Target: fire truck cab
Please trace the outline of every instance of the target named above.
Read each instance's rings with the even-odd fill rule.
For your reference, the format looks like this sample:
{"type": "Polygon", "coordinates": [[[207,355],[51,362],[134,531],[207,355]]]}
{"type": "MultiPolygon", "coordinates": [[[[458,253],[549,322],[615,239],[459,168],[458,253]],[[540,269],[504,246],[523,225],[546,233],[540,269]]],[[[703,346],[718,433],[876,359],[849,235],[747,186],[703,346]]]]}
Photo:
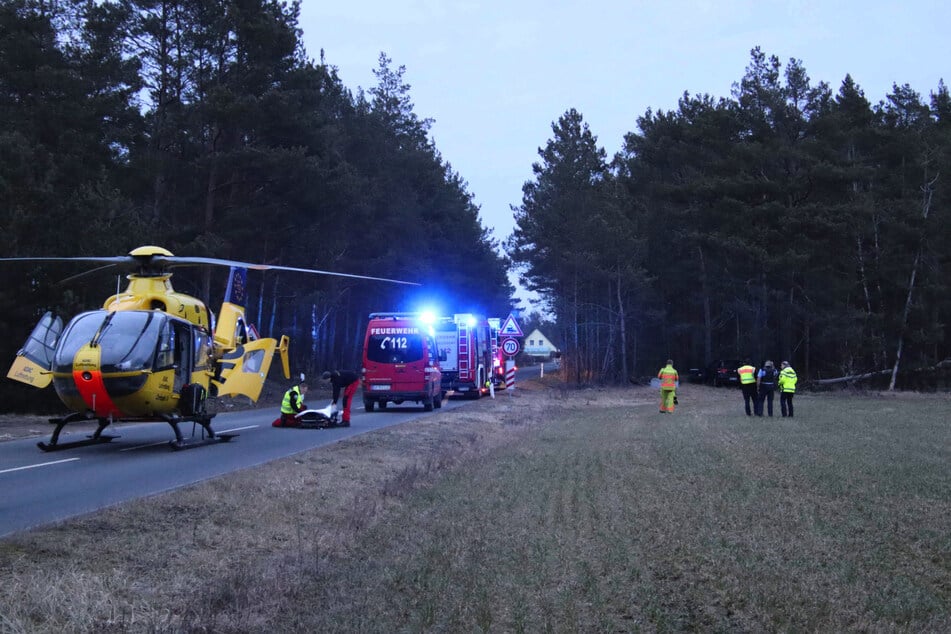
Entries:
{"type": "Polygon", "coordinates": [[[371,413],[378,404],[381,410],[386,408],[388,403],[400,404],[406,401],[421,403],[426,411],[441,407],[445,394],[441,385],[440,360],[432,326],[423,322],[419,313],[370,313],[363,349],[363,397],[365,410],[371,413]]]}
{"type": "Polygon", "coordinates": [[[493,378],[494,359],[493,352],[497,345],[492,335],[492,328],[488,320],[483,316],[466,313],[438,319],[434,324],[442,374],[442,388],[445,393],[449,391],[476,399],[488,391],[487,381],[493,378]]]}

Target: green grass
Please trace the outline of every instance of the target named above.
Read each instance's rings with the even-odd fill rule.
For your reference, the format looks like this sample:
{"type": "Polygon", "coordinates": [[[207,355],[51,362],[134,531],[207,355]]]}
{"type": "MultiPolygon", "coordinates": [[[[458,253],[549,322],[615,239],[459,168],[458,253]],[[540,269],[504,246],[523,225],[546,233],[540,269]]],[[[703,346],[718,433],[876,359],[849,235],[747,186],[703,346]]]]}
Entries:
{"type": "Polygon", "coordinates": [[[404,631],[734,631],[951,630],[951,439],[943,401],[918,400],[888,408],[876,399],[826,397],[801,403],[797,419],[758,419],[685,409],[668,418],[628,407],[562,412],[539,431],[462,468],[412,498],[403,511],[367,533],[320,578],[311,580],[301,592],[325,607],[290,625],[319,630],[404,631]]]}
{"type": "Polygon", "coordinates": [[[654,390],[531,391],[440,414],[420,422],[374,433],[259,468],[0,542],[0,632],[112,631],[309,632],[760,632],[951,632],[951,433],[945,396],[796,396],[796,419],[747,418],[737,392],[693,387],[684,390],[675,415],[659,415],[654,390]]]}

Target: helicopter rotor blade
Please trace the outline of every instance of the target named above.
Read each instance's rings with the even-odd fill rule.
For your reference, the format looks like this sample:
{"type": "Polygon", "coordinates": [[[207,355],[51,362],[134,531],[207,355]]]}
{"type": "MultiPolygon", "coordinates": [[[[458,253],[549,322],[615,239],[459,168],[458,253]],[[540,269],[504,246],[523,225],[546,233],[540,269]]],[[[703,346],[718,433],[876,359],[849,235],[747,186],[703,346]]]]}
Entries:
{"type": "Polygon", "coordinates": [[[89,262],[107,262],[104,265],[99,267],[70,276],[58,282],[60,285],[69,283],[82,278],[120,265],[121,264],[126,264],[130,261],[128,256],[102,256],[53,257],[12,257],[0,258],[0,262],[8,261],[59,262],[68,262],[72,261],[89,262]]]}
{"type": "Polygon", "coordinates": [[[224,259],[205,257],[173,256],[168,251],[155,247],[143,247],[125,256],[90,256],[56,257],[49,256],[33,257],[12,257],[0,258],[0,262],[7,261],[62,262],[76,261],[83,262],[100,262],[106,265],[73,276],[62,281],[70,281],[102,270],[109,267],[122,265],[138,269],[141,275],[158,275],[171,268],[193,265],[212,265],[247,268],[253,270],[277,270],[334,276],[416,286],[420,286],[419,283],[395,279],[314,269],[251,263],[224,259]]]}
{"type": "Polygon", "coordinates": [[[240,267],[255,270],[278,270],[335,276],[417,286],[421,286],[419,283],[394,279],[313,269],[263,264],[259,264],[215,258],[197,257],[184,257],[175,256],[171,257],[156,258],[167,263],[169,267],[197,264],[229,266],[240,267]]]}
{"type": "Polygon", "coordinates": [[[111,263],[80,273],[71,276],[59,281],[60,286],[74,281],[106,270],[115,268],[118,265],[115,263],[111,263]]]}
{"type": "Polygon", "coordinates": [[[98,262],[106,262],[112,265],[121,264],[130,262],[130,256],[85,256],[65,257],[40,256],[36,257],[1,257],[0,261],[34,261],[57,262],[79,261],[98,262]]]}

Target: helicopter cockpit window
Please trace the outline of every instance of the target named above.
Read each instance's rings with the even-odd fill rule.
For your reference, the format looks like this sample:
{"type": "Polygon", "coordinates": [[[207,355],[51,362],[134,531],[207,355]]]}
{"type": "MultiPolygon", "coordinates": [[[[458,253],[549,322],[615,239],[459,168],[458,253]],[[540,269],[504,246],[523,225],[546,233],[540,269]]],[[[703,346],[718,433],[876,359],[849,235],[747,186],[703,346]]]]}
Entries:
{"type": "Polygon", "coordinates": [[[71,320],[63,334],[55,355],[53,369],[61,372],[71,372],[74,358],[79,349],[90,342],[108,314],[106,311],[94,311],[81,314],[71,320]]]}
{"type": "Polygon", "coordinates": [[[98,334],[101,353],[100,366],[103,370],[128,371],[151,369],[157,340],[162,326],[168,319],[160,313],[134,311],[113,313],[102,310],[85,313],[74,318],[63,334],[61,344],[57,350],[54,365],[61,371],[70,370],[76,353],[85,345],[90,343],[98,334]]]}
{"type": "Polygon", "coordinates": [[[101,338],[103,368],[110,367],[120,371],[151,369],[156,349],[156,342],[167,326],[168,320],[161,312],[148,312],[131,311],[116,313],[101,338]]]}

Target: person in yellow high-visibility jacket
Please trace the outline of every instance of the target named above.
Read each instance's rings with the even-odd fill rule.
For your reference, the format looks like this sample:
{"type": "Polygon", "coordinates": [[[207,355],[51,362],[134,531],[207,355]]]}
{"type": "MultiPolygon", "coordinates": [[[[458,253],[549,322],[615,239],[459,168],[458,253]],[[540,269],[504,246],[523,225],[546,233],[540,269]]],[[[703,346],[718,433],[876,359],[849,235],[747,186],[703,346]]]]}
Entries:
{"type": "Polygon", "coordinates": [[[744,361],[744,365],[740,366],[737,371],[744,400],[745,410],[747,416],[752,416],[751,403],[755,410],[757,399],[756,369],[748,359],[744,361]]]}
{"type": "Polygon", "coordinates": [[[788,361],[782,361],[781,365],[782,369],[779,376],[778,385],[780,392],[780,399],[781,413],[783,417],[794,417],[793,404],[793,398],[796,392],[797,380],[797,376],[795,371],[791,366],[788,361]]]}
{"type": "Polygon", "coordinates": [[[674,413],[676,395],[676,388],[679,381],[679,377],[678,372],[674,369],[672,360],[668,358],[666,366],[659,371],[657,377],[660,381],[661,398],[660,409],[660,413],[674,413]]]}

